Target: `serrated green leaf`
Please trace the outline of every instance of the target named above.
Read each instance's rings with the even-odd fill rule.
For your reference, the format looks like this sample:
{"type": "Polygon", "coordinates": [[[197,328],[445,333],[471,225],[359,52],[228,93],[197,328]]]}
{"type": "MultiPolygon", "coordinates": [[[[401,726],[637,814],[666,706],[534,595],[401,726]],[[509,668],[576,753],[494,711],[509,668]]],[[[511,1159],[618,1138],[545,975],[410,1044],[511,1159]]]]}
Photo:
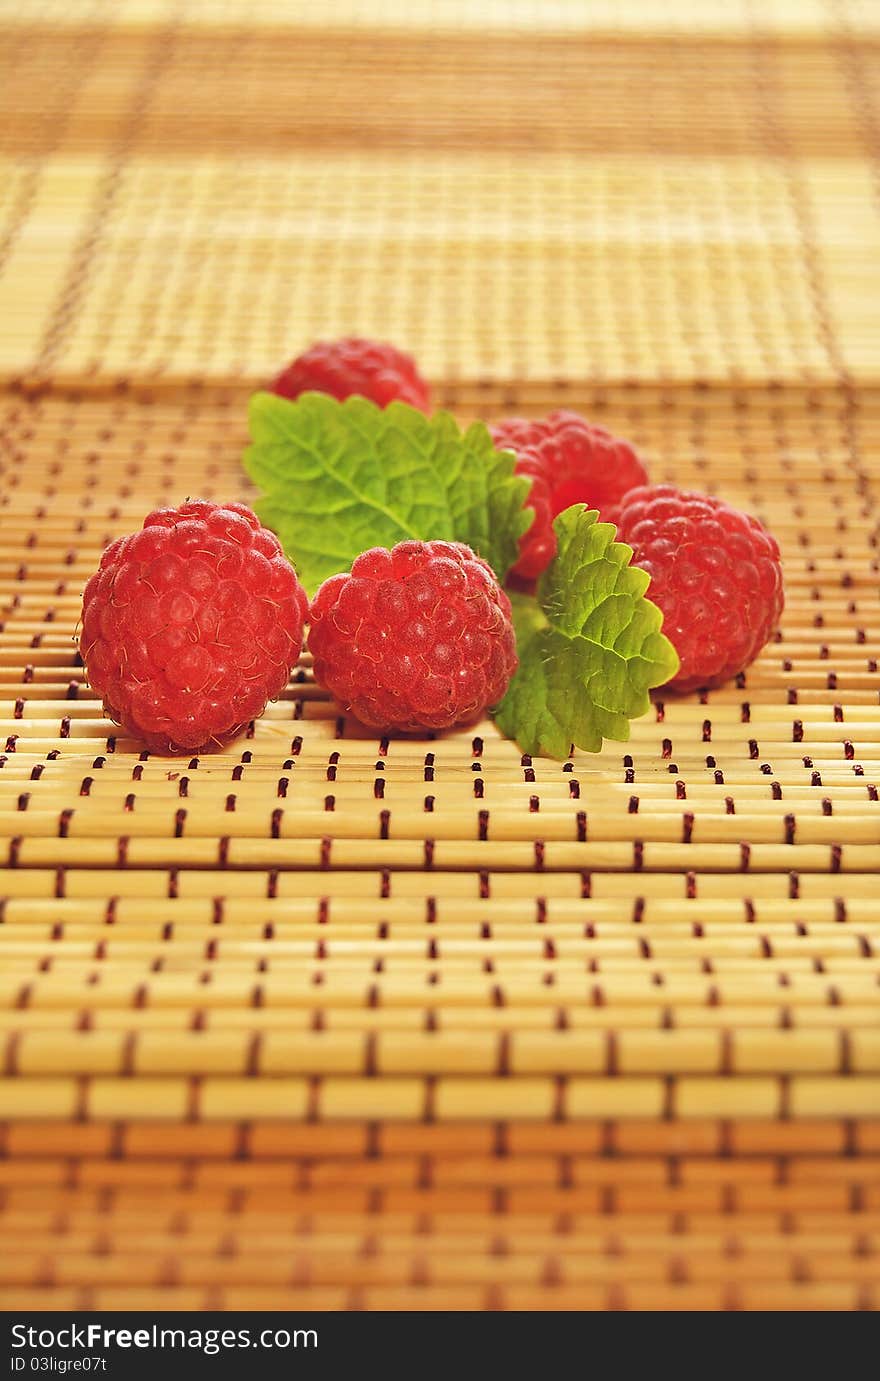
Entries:
{"type": "Polygon", "coordinates": [[[598,752],[605,738],[627,741],[630,721],[648,710],[650,688],[666,683],[678,670],[678,657],[670,641],[661,633],[662,612],[644,596],[650,576],[630,563],[633,549],[615,541],[615,527],[597,522],[598,514],[577,504],[561,513],[554,522],[558,545],[557,555],[540,580],[536,599],[521,597],[514,602],[519,667],[496,714],[497,725],[527,753],[566,757],[572,746],[598,752]]]}
{"type": "Polygon", "coordinates": [[[514,474],[515,456],[512,451],[497,451],[485,423],[475,421],[462,437],[472,475],[485,475],[485,501],[472,506],[468,522],[462,523],[459,538],[485,557],[502,581],[517,559],[520,538],[528,530],[533,518],[533,509],[524,508],[530,485],[529,480],[514,474]]]}
{"type": "Polygon", "coordinates": [[[258,393],[250,400],[249,419],[252,442],[244,457],[245,468],[265,494],[256,505],[260,518],[275,530],[310,594],[328,576],[347,569],[358,554],[372,546],[390,546],[407,539],[463,541],[485,558],[502,579],[516,558],[519,536],[529,527],[533,511],[524,508],[529,480],[514,475],[514,455],[496,451],[484,424],[474,424],[463,435],[451,414],[439,412],[431,418],[398,401],[383,409],[357,396],[341,402],[321,393],[306,393],[293,402],[269,393],[258,393]]]}

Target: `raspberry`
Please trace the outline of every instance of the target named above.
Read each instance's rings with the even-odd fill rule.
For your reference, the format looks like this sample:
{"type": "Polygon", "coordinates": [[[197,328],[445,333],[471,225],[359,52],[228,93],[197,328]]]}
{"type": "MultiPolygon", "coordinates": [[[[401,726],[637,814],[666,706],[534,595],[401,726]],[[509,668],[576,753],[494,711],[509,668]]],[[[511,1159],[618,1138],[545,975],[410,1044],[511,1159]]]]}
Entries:
{"type": "Polygon", "coordinates": [[[519,558],[511,573],[522,581],[533,581],[547,566],[556,554],[556,538],[552,526],[555,516],[573,504],[582,502],[602,512],[610,505],[618,502],[629,489],[647,482],[647,473],[632,445],[572,412],[556,410],[543,419],[530,420],[511,417],[489,427],[496,445],[517,452],[516,472],[532,480],[528,503],[535,511],[534,523],[521,539],[519,558]]]}
{"type": "Polygon", "coordinates": [[[103,697],[106,713],[155,752],[190,752],[227,740],[263,711],[268,700],[280,694],[299,655],[308,601],[277,540],[244,504],[195,500],[149,513],[139,531],[111,543],[84,591],[80,651],[92,687],[103,697]]]}
{"type": "Polygon", "coordinates": [[[510,604],[489,566],[463,543],[406,541],[391,549],[374,548],[357,557],[349,574],[337,574],[324,582],[311,604],[308,646],[313,655],[315,678],[364,724],[383,730],[413,731],[444,728],[473,720],[502,697],[517,663],[510,604]]]}
{"type": "Polygon", "coordinates": [[[332,342],[318,342],[292,361],[271,384],[271,391],[293,400],[306,391],[322,391],[342,400],[354,394],[362,395],[382,407],[397,399],[423,411],[429,410],[429,387],[419,374],[414,359],[388,344],[352,337],[332,342]]]}
{"type": "Polygon", "coordinates": [[[716,685],[743,670],[755,658],[776,628],[784,602],[782,571],[777,542],[758,520],[706,494],[661,485],[636,488],[626,495],[619,509],[608,516],[618,524],[618,538],[633,547],[633,562],[652,576],[648,596],[664,613],[663,630],[675,646],[680,658],[680,670],[669,686],[684,691],[716,685]]]}

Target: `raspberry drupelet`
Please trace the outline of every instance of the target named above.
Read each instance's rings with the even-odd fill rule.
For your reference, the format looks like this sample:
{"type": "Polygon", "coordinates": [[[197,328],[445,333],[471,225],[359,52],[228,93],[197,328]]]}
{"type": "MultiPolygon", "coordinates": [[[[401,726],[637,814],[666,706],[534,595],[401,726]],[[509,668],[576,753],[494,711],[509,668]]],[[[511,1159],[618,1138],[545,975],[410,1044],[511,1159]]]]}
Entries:
{"type": "Polygon", "coordinates": [[[284,689],[301,650],[307,599],[276,538],[244,504],[195,500],[149,513],[140,531],[112,542],[84,591],[80,651],[91,686],[103,697],[106,713],[154,752],[191,752],[218,745],[236,734],[284,689]]]}
{"type": "Polygon", "coordinates": [[[489,426],[496,447],[514,451],[517,457],[516,472],[532,480],[527,504],[535,510],[534,522],[520,540],[519,558],[511,573],[521,581],[532,581],[540,575],[556,554],[556,539],[552,524],[556,516],[574,503],[584,503],[603,517],[608,506],[619,502],[628,489],[647,483],[647,472],[632,445],[571,411],[554,411],[542,419],[509,418],[489,426]]]}
{"type": "Polygon", "coordinates": [[[279,374],[271,385],[271,391],[292,400],[307,391],[325,392],[341,401],[356,393],[384,407],[395,399],[427,412],[430,405],[429,387],[420,375],[413,359],[392,345],[355,337],[348,337],[330,342],[318,342],[296,358],[279,374]]]}
{"type": "Polygon", "coordinates": [[[618,539],[633,547],[633,562],[652,576],[647,595],[664,613],[663,631],[675,645],[681,666],[670,687],[683,691],[714,686],[739,673],[755,658],[776,629],[784,603],[782,567],[777,542],[756,518],[737,510],[721,500],[700,492],[682,491],[668,484],[633,489],[607,517],[618,524],[618,539]]]}
{"type": "Polygon", "coordinates": [[[349,574],[335,575],[324,582],[311,604],[308,646],[313,655],[315,678],[350,712],[367,726],[390,731],[438,730],[473,721],[503,696],[517,663],[510,604],[490,567],[463,543],[406,541],[391,549],[374,548],[357,557],[349,574]]]}

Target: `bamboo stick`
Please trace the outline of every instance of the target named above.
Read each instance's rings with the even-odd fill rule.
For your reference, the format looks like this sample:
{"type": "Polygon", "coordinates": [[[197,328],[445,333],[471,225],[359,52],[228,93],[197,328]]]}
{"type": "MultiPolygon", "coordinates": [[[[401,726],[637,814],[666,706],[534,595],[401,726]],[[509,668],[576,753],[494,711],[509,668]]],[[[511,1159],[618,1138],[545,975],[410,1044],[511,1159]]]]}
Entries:
{"type": "Polygon", "coordinates": [[[59,1074],[226,1075],[278,1076],[303,1073],[312,1075],[493,1074],[630,1074],[874,1073],[880,1072],[880,1031],[875,1027],[855,1028],[849,1023],[845,1049],[838,1030],[717,1030],[693,1027],[682,1030],[576,1030],[493,1034],[472,1029],[411,1033],[404,1045],[394,1030],[365,1039],[359,1031],[267,1031],[257,1043],[248,1031],[165,1032],[160,1030],[128,1034],[111,1030],[57,1033],[42,1031],[17,1032],[7,1047],[6,1065],[19,1078],[59,1074]]]}
{"type": "Polygon", "coordinates": [[[335,1120],[386,1117],[418,1120],[435,1116],[443,1120],[525,1117],[540,1120],[591,1117],[659,1117],[662,1113],[687,1119],[692,1117],[771,1118],[785,1115],[786,1109],[809,1118],[876,1116],[880,1107],[880,1079],[862,1075],[841,1080],[831,1076],[795,1075],[787,1083],[774,1076],[747,1075],[724,1081],[709,1077],[681,1076],[666,1085],[662,1079],[634,1075],[625,1079],[575,1076],[561,1081],[524,1075],[513,1080],[478,1077],[466,1078],[443,1074],[434,1085],[422,1079],[402,1076],[378,1081],[333,1075],[312,1086],[303,1078],[279,1077],[268,1082],[211,1075],[197,1082],[176,1076],[129,1079],[104,1076],[4,1079],[0,1115],[7,1118],[146,1117],[158,1120],[210,1120],[222,1116],[335,1120]]]}

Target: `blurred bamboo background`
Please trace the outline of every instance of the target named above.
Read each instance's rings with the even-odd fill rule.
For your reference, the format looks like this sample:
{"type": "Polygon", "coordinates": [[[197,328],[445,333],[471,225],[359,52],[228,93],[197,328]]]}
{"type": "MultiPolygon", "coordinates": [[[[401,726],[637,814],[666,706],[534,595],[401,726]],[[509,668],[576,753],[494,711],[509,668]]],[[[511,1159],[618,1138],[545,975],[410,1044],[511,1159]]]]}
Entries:
{"type": "Polygon", "coordinates": [[[3,443],[0,523],[0,1296],[6,1309],[874,1310],[880,1301],[880,764],[877,461],[880,366],[880,8],[870,0],[352,0],[29,0],[0,0],[0,411],[3,443]],[[247,395],[312,339],[371,333],[414,351],[442,403],[464,419],[571,406],[633,438],[656,477],[711,490],[757,513],[780,537],[788,601],[780,636],[738,681],[703,696],[658,697],[627,743],[560,762],[524,757],[488,723],[430,740],[379,740],[346,718],[313,683],[306,656],[280,702],[227,751],[188,760],[148,757],[101,714],[72,643],[83,586],[104,545],[160,501],[249,496],[241,465],[247,395]]]}

